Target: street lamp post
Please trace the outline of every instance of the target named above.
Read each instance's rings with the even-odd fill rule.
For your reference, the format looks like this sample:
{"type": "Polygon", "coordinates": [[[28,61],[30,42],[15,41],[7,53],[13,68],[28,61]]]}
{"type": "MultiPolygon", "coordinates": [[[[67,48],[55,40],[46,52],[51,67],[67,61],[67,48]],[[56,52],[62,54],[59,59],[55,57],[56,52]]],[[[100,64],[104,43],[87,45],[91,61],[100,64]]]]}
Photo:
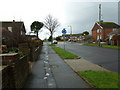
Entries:
{"type": "Polygon", "coordinates": [[[70,27],[70,35],[72,35],[72,26],[71,25],[67,27],[70,27]]]}
{"type": "Polygon", "coordinates": [[[70,27],[70,36],[72,39],[72,26],[71,25],[67,27],[70,27]]]}

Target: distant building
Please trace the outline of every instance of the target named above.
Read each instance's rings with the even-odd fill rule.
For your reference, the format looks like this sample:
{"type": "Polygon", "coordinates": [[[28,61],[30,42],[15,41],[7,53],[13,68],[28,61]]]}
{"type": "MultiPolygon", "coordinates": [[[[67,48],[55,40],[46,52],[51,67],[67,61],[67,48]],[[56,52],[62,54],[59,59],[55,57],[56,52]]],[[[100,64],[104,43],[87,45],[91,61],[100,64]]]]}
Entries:
{"type": "MultiPolygon", "coordinates": [[[[76,42],[84,40],[84,36],[81,34],[66,34],[65,36],[65,40],[70,40],[76,42]]],[[[62,35],[61,38],[61,40],[64,40],[64,35],[62,35]]]]}
{"type": "Polygon", "coordinates": [[[100,39],[102,41],[106,41],[104,40],[109,39],[109,34],[113,32],[114,31],[120,30],[120,25],[117,24],[113,22],[99,22],[101,23],[98,22],[97,21],[92,29],[92,37],[93,41],[96,41],[100,39]],[[99,29],[100,27],[100,31],[99,29]]]}
{"type": "Polygon", "coordinates": [[[13,46],[13,44],[16,45],[14,44],[18,45],[18,43],[23,43],[25,40],[25,35],[26,31],[25,28],[24,23],[20,21],[21,22],[16,21],[12,20],[14,21],[4,21],[0,22],[0,25],[1,23],[2,27],[0,27],[2,29],[0,29],[2,33],[2,36],[1,39],[2,37],[1,41],[2,39],[4,45],[4,43],[8,43],[8,42],[12,44],[13,46]]]}

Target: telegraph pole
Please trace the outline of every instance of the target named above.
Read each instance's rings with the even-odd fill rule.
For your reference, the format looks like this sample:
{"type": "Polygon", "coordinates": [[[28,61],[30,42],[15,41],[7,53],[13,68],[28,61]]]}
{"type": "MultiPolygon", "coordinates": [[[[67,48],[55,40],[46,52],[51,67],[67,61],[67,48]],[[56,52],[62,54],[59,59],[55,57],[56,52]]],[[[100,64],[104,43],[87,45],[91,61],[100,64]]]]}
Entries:
{"type": "Polygon", "coordinates": [[[101,33],[100,35],[101,31],[100,23],[101,21],[101,4],[99,4],[99,40],[98,44],[100,47],[100,37],[101,33]]]}
{"type": "Polygon", "coordinates": [[[118,3],[118,23],[120,26],[120,0],[118,3]]]}

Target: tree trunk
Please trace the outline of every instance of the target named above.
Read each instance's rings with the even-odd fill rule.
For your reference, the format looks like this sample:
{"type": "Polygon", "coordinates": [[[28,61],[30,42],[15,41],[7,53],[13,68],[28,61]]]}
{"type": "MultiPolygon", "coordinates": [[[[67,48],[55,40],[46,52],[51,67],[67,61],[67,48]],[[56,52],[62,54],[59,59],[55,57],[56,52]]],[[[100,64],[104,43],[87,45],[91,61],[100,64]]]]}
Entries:
{"type": "Polygon", "coordinates": [[[38,32],[36,32],[37,36],[38,39],[39,37],[38,36],[38,32]]]}
{"type": "Polygon", "coordinates": [[[51,45],[53,41],[53,36],[51,34],[51,45]]]}
{"type": "Polygon", "coordinates": [[[53,41],[53,33],[51,31],[51,45],[53,41]]]}

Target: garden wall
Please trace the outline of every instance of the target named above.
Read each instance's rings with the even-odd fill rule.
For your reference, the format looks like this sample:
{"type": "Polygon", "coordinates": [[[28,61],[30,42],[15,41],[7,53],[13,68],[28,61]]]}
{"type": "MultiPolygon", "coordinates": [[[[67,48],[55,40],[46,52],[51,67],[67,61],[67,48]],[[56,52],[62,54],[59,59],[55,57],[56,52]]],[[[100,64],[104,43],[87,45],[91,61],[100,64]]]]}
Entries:
{"type": "MultiPolygon", "coordinates": [[[[19,58],[17,55],[7,57],[3,56],[5,57],[2,57],[2,65],[6,68],[3,68],[0,72],[1,73],[2,71],[2,88],[22,88],[28,75],[30,72],[31,71],[30,68],[29,62],[32,61],[32,62],[36,61],[40,53],[42,47],[42,43],[41,45],[37,47],[35,46],[30,48],[30,52],[27,54],[25,54],[25,56],[19,58]]],[[[24,46],[26,47],[25,43],[24,45],[22,45],[20,46],[24,48],[22,49],[25,49],[24,46]]]]}

